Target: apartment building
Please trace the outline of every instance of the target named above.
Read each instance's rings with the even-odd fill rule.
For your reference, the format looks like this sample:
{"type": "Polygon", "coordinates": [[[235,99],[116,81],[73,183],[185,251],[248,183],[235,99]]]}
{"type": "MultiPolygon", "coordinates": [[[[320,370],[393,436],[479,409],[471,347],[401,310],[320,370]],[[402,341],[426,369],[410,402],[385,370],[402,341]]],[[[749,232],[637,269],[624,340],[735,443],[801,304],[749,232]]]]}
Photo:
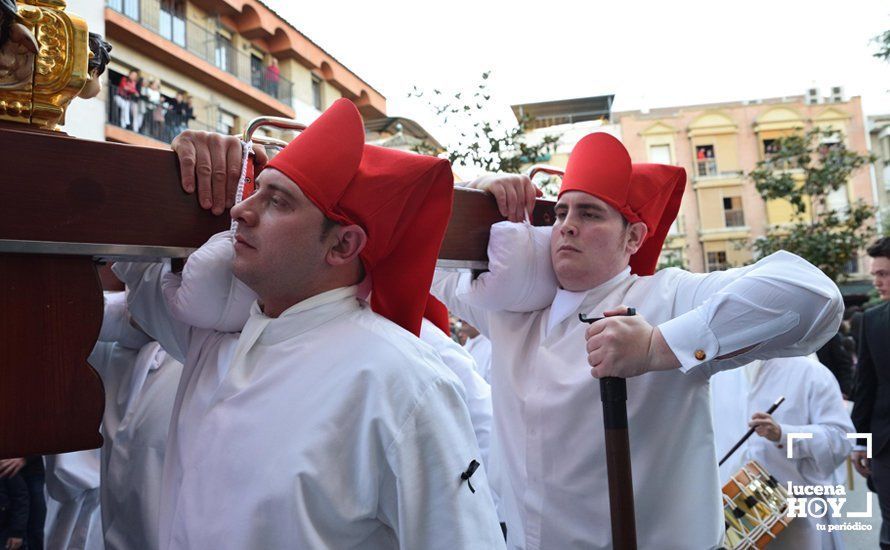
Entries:
{"type": "MultiPolygon", "coordinates": [[[[366,121],[386,117],[386,99],[381,93],[258,0],[106,0],[101,9],[101,25],[95,25],[96,0],[71,0],[68,10],[77,14],[85,12],[90,29],[102,33],[113,46],[112,61],[106,74],[103,137],[110,141],[164,147],[183,128],[234,133],[240,131],[246,121],[261,115],[274,115],[310,122],[339,97],[346,97],[355,102],[366,121]],[[138,70],[139,88],[136,94],[128,76],[138,70]]],[[[72,119],[83,120],[76,113],[85,107],[76,106],[72,119]]]]}
{"type": "Polygon", "coordinates": [[[558,136],[559,140],[554,149],[543,158],[534,160],[538,163],[543,163],[560,168],[565,168],[569,156],[576,143],[588,133],[602,131],[621,139],[620,127],[611,123],[611,107],[615,95],[601,95],[595,96],[511,105],[516,120],[526,126],[525,138],[531,143],[540,143],[546,136],[558,136]]]}
{"type": "MultiPolygon", "coordinates": [[[[656,109],[647,112],[637,111],[613,113],[613,118],[621,128],[623,141],[635,162],[657,162],[684,166],[689,176],[680,214],[663,253],[694,271],[705,272],[745,264],[752,259],[751,240],[792,221],[791,205],[785,200],[764,201],[746,174],[769,154],[777,139],[815,127],[836,131],[843,134],[846,147],[861,154],[867,154],[866,134],[860,97],[844,98],[840,88],[834,88],[830,97],[820,97],[817,90],[811,90],[808,95],[656,109]]],[[[860,199],[873,206],[876,202],[870,172],[864,169],[855,173],[847,184],[829,196],[828,203],[831,208],[842,208],[860,199]]],[[[860,259],[848,266],[848,271],[854,279],[864,277],[864,266],[860,259]]]]}
{"type": "Polygon", "coordinates": [[[868,116],[867,121],[871,152],[877,160],[872,167],[875,184],[875,191],[880,211],[881,228],[884,234],[890,234],[890,114],[868,116]]]}

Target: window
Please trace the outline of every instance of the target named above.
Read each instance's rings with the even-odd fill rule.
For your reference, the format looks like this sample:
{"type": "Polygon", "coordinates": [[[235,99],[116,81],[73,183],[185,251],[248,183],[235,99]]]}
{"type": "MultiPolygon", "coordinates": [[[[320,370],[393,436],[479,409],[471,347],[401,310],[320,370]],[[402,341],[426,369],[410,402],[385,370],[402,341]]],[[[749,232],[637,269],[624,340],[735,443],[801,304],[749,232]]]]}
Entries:
{"type": "Polygon", "coordinates": [[[140,20],[139,0],[107,0],[108,7],[120,13],[122,13],[128,17],[136,21],[140,20]]]}
{"type": "Polygon", "coordinates": [[[218,112],[217,131],[226,135],[233,135],[236,131],[236,117],[232,114],[220,109],[218,112]]]}
{"type": "Polygon", "coordinates": [[[322,88],[321,79],[313,75],[312,80],[312,88],[313,106],[318,110],[322,110],[323,106],[322,95],[322,88]]]}
{"type": "Polygon", "coordinates": [[[221,34],[217,34],[216,40],[215,59],[215,63],[217,67],[233,74],[234,74],[234,53],[231,41],[229,38],[221,34]]]}
{"type": "Polygon", "coordinates": [[[848,193],[846,185],[842,185],[837,189],[829,192],[826,198],[826,205],[827,209],[835,211],[841,220],[846,220],[850,208],[848,193]]]}
{"type": "Polygon", "coordinates": [[[776,138],[768,138],[762,140],[763,150],[763,160],[772,164],[772,169],[783,170],[787,170],[792,168],[790,161],[786,159],[781,161],[776,159],[776,155],[780,152],[780,140],[776,138]]]}
{"type": "Polygon", "coordinates": [[[707,252],[707,264],[706,268],[708,272],[715,271],[724,270],[729,268],[725,251],[717,251],[715,252],[707,252]]]}
{"type": "Polygon", "coordinates": [[[265,69],[262,57],[252,52],[250,57],[251,67],[251,84],[257,88],[262,88],[264,73],[265,69]]]}
{"type": "Polygon", "coordinates": [[[160,7],[159,20],[160,34],[165,38],[181,46],[185,47],[185,5],[183,0],[161,0],[160,7]]]}
{"type": "Polygon", "coordinates": [[[672,164],[671,158],[670,145],[664,144],[660,145],[651,145],[649,148],[649,162],[659,164],[672,164]]]}
{"type": "Polygon", "coordinates": [[[696,157],[697,175],[700,177],[705,177],[717,175],[717,167],[714,148],[714,145],[700,145],[696,147],[696,157]]]}
{"type": "Polygon", "coordinates": [[[742,207],[741,198],[740,196],[735,196],[731,197],[723,197],[723,205],[725,224],[726,227],[741,227],[745,225],[742,207]]]}
{"type": "Polygon", "coordinates": [[[846,263],[843,269],[845,274],[855,274],[859,272],[858,265],[858,254],[854,253],[850,260],[846,263]]]}

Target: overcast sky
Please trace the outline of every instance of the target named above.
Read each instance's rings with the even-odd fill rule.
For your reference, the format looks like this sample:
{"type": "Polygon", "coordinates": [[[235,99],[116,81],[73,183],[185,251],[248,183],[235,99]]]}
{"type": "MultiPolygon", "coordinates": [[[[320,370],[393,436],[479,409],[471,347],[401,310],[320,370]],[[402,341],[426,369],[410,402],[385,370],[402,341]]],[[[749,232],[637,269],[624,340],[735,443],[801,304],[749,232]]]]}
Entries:
{"type": "Polygon", "coordinates": [[[491,68],[493,98],[508,117],[510,104],[615,93],[615,111],[801,94],[815,83],[826,96],[831,85],[843,85],[847,96],[862,95],[865,114],[890,113],[890,65],[874,59],[871,38],[890,27],[890,2],[873,0],[823,1],[782,0],[733,2],[675,0],[622,2],[543,0],[531,2],[485,0],[434,2],[410,0],[296,2],[292,0],[263,0],[283,17],[387,97],[387,114],[414,118],[439,137],[442,132],[422,101],[406,98],[413,85],[426,89],[457,90],[474,86],[482,72],[491,68]]]}

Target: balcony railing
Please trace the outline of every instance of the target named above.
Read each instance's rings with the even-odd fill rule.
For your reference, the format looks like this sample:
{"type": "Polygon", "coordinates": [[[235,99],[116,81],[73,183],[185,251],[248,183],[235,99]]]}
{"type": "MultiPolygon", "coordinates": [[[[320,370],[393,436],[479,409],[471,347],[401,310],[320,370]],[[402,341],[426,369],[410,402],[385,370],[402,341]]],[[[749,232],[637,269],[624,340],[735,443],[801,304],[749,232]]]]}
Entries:
{"type": "Polygon", "coordinates": [[[106,0],[108,7],[134,20],[147,29],[179,45],[204,60],[233,75],[242,81],[264,92],[285,104],[291,105],[293,85],[289,80],[276,74],[267,67],[257,63],[257,60],[248,54],[237,50],[213,29],[191,20],[187,20],[162,9],[159,0],[106,0]]]}
{"type": "Polygon", "coordinates": [[[216,130],[192,119],[187,119],[174,106],[170,100],[162,99],[161,103],[156,105],[143,99],[136,98],[132,99],[121,96],[117,86],[108,86],[108,123],[112,125],[138,133],[166,143],[171,143],[175,136],[187,129],[211,131],[216,130]]]}
{"type": "Polygon", "coordinates": [[[712,159],[708,159],[704,160],[697,160],[697,175],[700,177],[704,177],[713,176],[717,175],[717,167],[716,160],[712,159]]]}

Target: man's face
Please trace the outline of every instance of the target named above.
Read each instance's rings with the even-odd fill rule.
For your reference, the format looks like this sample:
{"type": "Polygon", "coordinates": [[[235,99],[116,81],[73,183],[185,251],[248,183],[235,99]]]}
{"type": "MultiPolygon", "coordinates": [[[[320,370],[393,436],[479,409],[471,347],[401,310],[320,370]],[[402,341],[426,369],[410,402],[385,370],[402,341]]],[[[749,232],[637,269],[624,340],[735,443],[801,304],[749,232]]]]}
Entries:
{"type": "Polygon", "coordinates": [[[326,255],[328,248],[322,237],[323,214],[303,193],[296,184],[279,171],[267,167],[256,180],[256,190],[249,198],[232,208],[230,216],[238,222],[233,267],[234,274],[257,293],[261,299],[298,296],[314,289],[324,272],[326,255]]]}
{"type": "Polygon", "coordinates": [[[572,291],[584,291],[595,287],[613,277],[627,266],[631,251],[628,250],[628,232],[630,227],[626,225],[621,214],[602,200],[580,191],[568,191],[559,198],[555,207],[556,219],[551,236],[551,259],[559,283],[564,289],[572,291]]]}
{"type": "Polygon", "coordinates": [[[883,257],[872,258],[870,273],[873,278],[873,282],[882,300],[890,300],[890,258],[883,257]]]}

